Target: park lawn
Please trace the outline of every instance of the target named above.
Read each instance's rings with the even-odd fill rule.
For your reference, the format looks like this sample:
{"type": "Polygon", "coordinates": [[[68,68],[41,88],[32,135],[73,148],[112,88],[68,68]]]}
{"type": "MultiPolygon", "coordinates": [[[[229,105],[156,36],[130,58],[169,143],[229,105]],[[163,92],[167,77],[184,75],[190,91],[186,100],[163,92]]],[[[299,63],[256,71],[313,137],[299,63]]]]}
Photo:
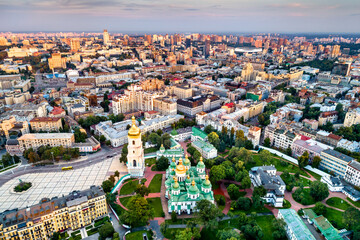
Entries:
{"type": "Polygon", "coordinates": [[[123,185],[120,190],[120,195],[126,195],[134,193],[137,185],[139,184],[139,181],[135,180],[134,181],[130,181],[123,185]]]}
{"type": "Polygon", "coordinates": [[[331,197],[333,198],[329,198],[326,202],[326,204],[328,204],[330,206],[340,209],[345,210],[351,206],[347,201],[337,197],[331,197]]]}
{"type": "Polygon", "coordinates": [[[148,148],[144,149],[144,154],[152,153],[157,151],[159,150],[155,147],[150,147],[152,148],[148,148]]]}
{"type": "Polygon", "coordinates": [[[259,225],[262,230],[263,233],[267,240],[271,240],[275,238],[272,237],[272,234],[274,230],[272,223],[275,218],[273,215],[269,215],[267,216],[259,216],[255,217],[255,220],[258,225],[259,225]]]}
{"type": "Polygon", "coordinates": [[[309,170],[307,170],[313,177],[319,181],[320,181],[322,176],[316,173],[309,170]]]}
{"type": "Polygon", "coordinates": [[[304,188],[303,191],[305,201],[301,202],[297,201],[298,200],[294,198],[295,201],[304,205],[311,205],[316,203],[315,199],[313,199],[313,198],[310,194],[310,188],[304,188]]]}
{"type": "Polygon", "coordinates": [[[156,158],[148,158],[150,159],[146,159],[145,162],[146,166],[150,167],[151,166],[154,164],[156,164],[156,158]]]}
{"type": "Polygon", "coordinates": [[[334,209],[328,208],[327,207],[327,211],[325,215],[324,216],[332,223],[334,227],[338,229],[342,229],[345,228],[345,224],[343,222],[343,212],[334,209]]]}
{"type": "Polygon", "coordinates": [[[154,208],[154,213],[155,211],[154,217],[162,217],[164,216],[163,207],[162,209],[161,199],[159,198],[147,198],[147,200],[152,207],[154,208]]]}
{"type": "Polygon", "coordinates": [[[235,218],[228,220],[224,220],[220,221],[217,229],[212,230],[207,228],[203,228],[201,232],[201,235],[200,240],[203,240],[216,239],[216,237],[217,231],[225,229],[229,229],[228,230],[235,228],[239,229],[240,227],[238,223],[238,219],[236,218],[235,218]]]}
{"type": "MultiPolygon", "coordinates": [[[[275,156],[272,153],[273,158],[272,161],[274,165],[278,172],[279,171],[283,172],[286,170],[290,173],[294,173],[299,172],[299,174],[307,177],[311,177],[303,170],[302,170],[297,166],[289,162],[282,158],[275,156]]],[[[253,154],[253,158],[255,162],[254,164],[248,164],[246,165],[246,169],[248,170],[255,166],[260,166],[264,165],[263,161],[260,159],[259,154],[253,154]]]]}
{"type": "Polygon", "coordinates": [[[157,193],[161,191],[162,178],[162,174],[156,174],[153,178],[149,185],[150,194],[151,193],[157,193]]]}
{"type": "Polygon", "coordinates": [[[360,209],[360,201],[354,201],[348,197],[347,196],[347,200],[357,207],[359,207],[360,209]]]}
{"type": "Polygon", "coordinates": [[[253,206],[248,210],[242,210],[238,209],[232,210],[230,208],[230,212],[234,214],[234,215],[238,215],[240,213],[250,214],[254,212],[257,213],[266,213],[271,212],[270,210],[265,207],[258,208],[254,208],[253,206]]]}
{"type": "Polygon", "coordinates": [[[127,207],[127,205],[131,197],[122,197],[124,198],[119,198],[119,200],[124,207],[127,207]]]}
{"type": "Polygon", "coordinates": [[[142,240],[143,238],[143,234],[146,233],[147,233],[148,240],[150,236],[150,235],[148,231],[144,230],[143,231],[139,231],[127,234],[125,239],[128,240],[142,240]]]}
{"type": "MultiPolygon", "coordinates": [[[[295,180],[296,180],[294,184],[296,185],[294,186],[300,186],[301,183],[305,188],[305,186],[309,186],[311,182],[311,181],[305,178],[301,177],[298,178],[300,179],[295,178],[295,176],[294,176],[295,180]]],[[[285,179],[284,174],[282,174],[280,175],[283,180],[287,186],[289,184],[292,178],[290,177],[286,178],[285,179]]],[[[293,175],[289,175],[292,176],[293,176],[293,175]]]]}

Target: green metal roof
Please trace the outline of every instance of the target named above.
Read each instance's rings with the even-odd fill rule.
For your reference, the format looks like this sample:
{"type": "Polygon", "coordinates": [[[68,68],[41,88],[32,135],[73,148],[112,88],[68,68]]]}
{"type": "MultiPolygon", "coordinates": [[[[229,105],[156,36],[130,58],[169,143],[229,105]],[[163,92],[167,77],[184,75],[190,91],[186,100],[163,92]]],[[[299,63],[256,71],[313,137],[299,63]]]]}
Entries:
{"type": "Polygon", "coordinates": [[[279,209],[279,214],[283,215],[284,220],[287,225],[292,231],[297,239],[308,240],[315,240],[315,238],[305,224],[301,219],[299,215],[297,214],[295,210],[291,209],[279,209]]]}
{"type": "Polygon", "coordinates": [[[317,227],[325,238],[328,240],[341,240],[342,238],[339,234],[338,232],[327,219],[323,216],[320,216],[313,219],[312,220],[317,227]]]}
{"type": "Polygon", "coordinates": [[[207,136],[207,134],[203,131],[195,127],[192,127],[192,135],[197,136],[203,139],[205,139],[207,136]]]}
{"type": "Polygon", "coordinates": [[[174,129],[173,129],[170,134],[174,136],[178,135],[178,132],[174,129]]]}
{"type": "Polygon", "coordinates": [[[311,209],[303,209],[304,214],[308,216],[311,221],[314,217],[315,218],[319,216],[311,209]]]}

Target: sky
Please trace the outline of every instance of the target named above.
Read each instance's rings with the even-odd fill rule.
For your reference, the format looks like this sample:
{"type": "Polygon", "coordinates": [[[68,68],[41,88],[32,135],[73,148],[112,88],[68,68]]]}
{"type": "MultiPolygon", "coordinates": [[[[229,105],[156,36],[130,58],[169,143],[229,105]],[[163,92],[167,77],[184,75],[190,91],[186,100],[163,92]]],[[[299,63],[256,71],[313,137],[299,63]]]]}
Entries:
{"type": "Polygon", "coordinates": [[[110,32],[146,32],[150,33],[161,32],[217,32],[221,33],[228,32],[259,32],[263,33],[326,32],[349,33],[360,33],[360,0],[252,0],[0,0],[0,32],[10,31],[17,32],[29,32],[38,31],[57,32],[61,31],[100,32],[105,28],[110,32]]]}

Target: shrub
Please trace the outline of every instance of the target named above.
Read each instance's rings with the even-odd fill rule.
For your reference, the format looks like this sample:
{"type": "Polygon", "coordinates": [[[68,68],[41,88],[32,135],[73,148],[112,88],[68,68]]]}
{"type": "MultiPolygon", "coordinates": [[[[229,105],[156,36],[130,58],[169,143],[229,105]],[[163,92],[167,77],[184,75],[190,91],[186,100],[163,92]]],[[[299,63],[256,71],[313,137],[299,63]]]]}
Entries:
{"type": "Polygon", "coordinates": [[[28,190],[32,185],[32,183],[30,182],[20,182],[16,187],[15,185],[14,191],[17,192],[22,192],[28,190]]]}

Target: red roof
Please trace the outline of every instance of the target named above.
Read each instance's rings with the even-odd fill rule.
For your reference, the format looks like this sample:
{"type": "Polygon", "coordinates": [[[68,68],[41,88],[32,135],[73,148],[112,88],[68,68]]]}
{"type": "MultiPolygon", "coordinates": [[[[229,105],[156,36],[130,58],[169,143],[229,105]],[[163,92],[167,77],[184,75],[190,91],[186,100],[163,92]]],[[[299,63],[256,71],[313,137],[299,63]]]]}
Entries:
{"type": "Polygon", "coordinates": [[[301,140],[306,141],[311,139],[312,138],[302,135],[301,136],[301,140]]]}
{"type": "Polygon", "coordinates": [[[226,103],[225,106],[231,108],[232,108],[236,105],[235,104],[231,102],[232,103],[226,103]]]}
{"type": "Polygon", "coordinates": [[[55,106],[53,110],[52,109],[51,114],[55,115],[62,114],[60,113],[65,112],[65,110],[59,107],[57,107],[55,106]]]}

